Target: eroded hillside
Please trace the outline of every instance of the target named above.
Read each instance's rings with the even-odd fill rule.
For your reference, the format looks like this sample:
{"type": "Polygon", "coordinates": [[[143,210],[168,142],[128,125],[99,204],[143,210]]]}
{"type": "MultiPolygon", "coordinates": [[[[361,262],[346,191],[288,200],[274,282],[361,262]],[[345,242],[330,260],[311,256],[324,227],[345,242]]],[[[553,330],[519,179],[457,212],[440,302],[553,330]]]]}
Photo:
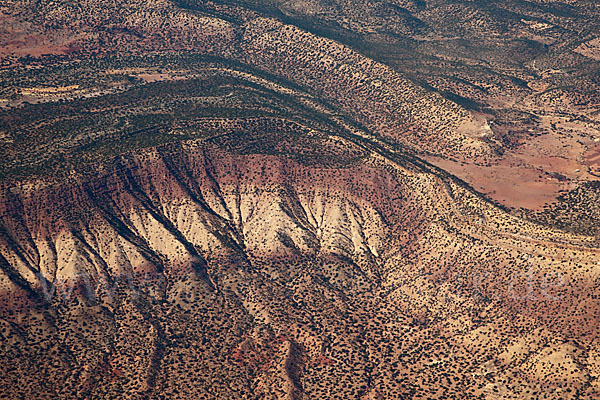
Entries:
{"type": "MultiPolygon", "coordinates": [[[[594,161],[588,159],[600,139],[598,116],[599,68],[597,51],[599,11],[594,1],[489,1],[485,0],[365,2],[349,1],[206,1],[188,0],[142,2],[82,1],[33,2],[26,0],[13,0],[0,6],[0,57],[10,72],[15,66],[37,69],[36,57],[42,57],[41,65],[92,58],[97,62],[107,56],[181,52],[200,54],[243,63],[288,80],[333,104],[375,133],[426,157],[428,161],[460,177],[478,190],[509,208],[540,211],[566,191],[577,191],[582,183],[597,180],[594,161]]],[[[86,95],[76,78],[74,85],[25,86],[8,78],[0,105],[86,95]]]]}
{"type": "MultiPolygon", "coordinates": [[[[319,133],[283,120],[253,120],[254,129],[153,148],[134,155],[120,156],[100,170],[77,173],[62,181],[5,189],[2,203],[3,369],[2,391],[13,397],[33,392],[50,397],[92,397],[126,393],[131,397],[213,398],[220,397],[251,398],[426,397],[454,395],[461,397],[522,397],[529,393],[570,398],[598,393],[596,326],[588,322],[598,320],[598,253],[583,236],[578,239],[514,219],[457,184],[419,168],[391,153],[385,156],[349,139],[319,133]]],[[[224,129],[242,121],[220,121],[224,129]]]]}
{"type": "Polygon", "coordinates": [[[600,396],[598,208],[596,204],[600,132],[598,122],[597,6],[591,1],[318,1],[40,1],[11,0],[0,7],[0,398],[360,399],[503,398],[591,399],[600,396]]]}

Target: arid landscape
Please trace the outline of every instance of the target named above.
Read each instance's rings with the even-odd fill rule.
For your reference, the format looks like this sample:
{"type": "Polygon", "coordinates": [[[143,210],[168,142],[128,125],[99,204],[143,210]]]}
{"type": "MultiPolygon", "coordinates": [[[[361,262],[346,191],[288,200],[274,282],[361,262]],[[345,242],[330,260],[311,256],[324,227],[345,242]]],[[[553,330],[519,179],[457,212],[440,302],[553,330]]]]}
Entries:
{"type": "Polygon", "coordinates": [[[52,2],[9,0],[0,3],[0,386],[0,399],[589,399],[600,398],[600,7],[595,0],[404,0],[384,1],[178,0],[59,0],[52,2]]]}

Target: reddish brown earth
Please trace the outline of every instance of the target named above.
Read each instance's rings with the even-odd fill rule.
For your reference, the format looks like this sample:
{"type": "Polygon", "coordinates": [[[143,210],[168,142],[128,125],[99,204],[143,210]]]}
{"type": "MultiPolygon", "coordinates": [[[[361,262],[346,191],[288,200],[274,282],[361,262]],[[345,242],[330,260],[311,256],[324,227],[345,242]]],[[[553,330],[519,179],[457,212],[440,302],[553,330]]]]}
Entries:
{"type": "MultiPolygon", "coordinates": [[[[31,357],[37,357],[36,375],[47,362],[70,364],[75,353],[78,367],[55,370],[47,380],[48,390],[63,398],[87,396],[123,388],[128,394],[167,393],[174,397],[210,397],[228,393],[230,383],[242,375],[251,380],[237,387],[249,399],[280,392],[293,397],[364,396],[364,384],[375,396],[429,393],[425,382],[437,380],[440,369],[458,377],[468,373],[470,383],[448,383],[445,389],[472,396],[493,394],[492,386],[511,379],[502,392],[518,394],[527,388],[550,392],[565,384],[592,395],[596,390],[593,366],[597,319],[600,306],[594,294],[598,289],[599,252],[585,247],[589,238],[570,236],[516,220],[456,184],[375,154],[349,166],[306,165],[282,156],[226,151],[229,141],[224,138],[213,144],[198,142],[165,146],[117,159],[112,166],[52,183],[28,185],[4,191],[2,206],[2,255],[13,268],[11,275],[3,274],[4,293],[10,294],[0,311],[6,324],[4,345],[20,340],[36,340],[38,352],[15,355],[26,366],[31,357]],[[223,386],[188,386],[186,379],[170,379],[192,369],[195,379],[223,382],[223,386]],[[525,343],[531,356],[506,355],[525,343]],[[60,340],[60,350],[52,350],[52,336],[72,331],[60,340]],[[427,352],[415,352],[421,345],[436,350],[436,360],[427,352]],[[357,373],[356,367],[377,370],[376,376],[357,373]],[[126,282],[135,284],[135,297],[129,298],[126,282]],[[391,378],[399,371],[411,383],[391,378]],[[81,318],[102,309],[103,317],[81,318]],[[102,331],[101,342],[87,341],[102,331]],[[561,364],[572,372],[557,375],[561,364]],[[40,311],[21,315],[22,308],[40,311]],[[394,360],[402,360],[402,367],[393,367],[394,360]],[[334,387],[321,383],[344,382],[334,387]]],[[[34,381],[12,362],[3,384],[26,388],[34,381]]],[[[321,150],[336,142],[315,142],[321,150]]]]}
{"type": "Polygon", "coordinates": [[[0,5],[0,391],[0,398],[72,399],[113,398],[150,399],[592,399],[600,397],[600,273],[599,226],[600,115],[597,4],[588,0],[461,1],[331,2],[140,0],[7,0],[0,5]]]}
{"type": "Polygon", "coordinates": [[[585,155],[585,163],[589,168],[589,173],[596,176],[600,176],[600,145],[596,145],[588,150],[588,151],[585,155]]]}

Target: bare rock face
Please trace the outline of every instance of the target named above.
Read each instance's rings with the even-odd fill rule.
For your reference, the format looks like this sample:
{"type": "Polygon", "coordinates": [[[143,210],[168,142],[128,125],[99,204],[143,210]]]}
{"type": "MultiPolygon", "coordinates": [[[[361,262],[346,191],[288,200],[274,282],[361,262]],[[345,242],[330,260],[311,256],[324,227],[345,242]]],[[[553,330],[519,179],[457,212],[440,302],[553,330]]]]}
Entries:
{"type": "MultiPolygon", "coordinates": [[[[2,309],[3,393],[26,393],[69,398],[127,393],[129,397],[181,397],[300,398],[425,393],[422,382],[436,382],[440,369],[473,377],[470,384],[442,381],[443,388],[473,397],[492,392],[496,384],[517,395],[526,387],[550,391],[563,384],[593,394],[594,349],[596,328],[584,322],[596,320],[600,309],[593,295],[598,287],[597,253],[580,246],[586,240],[519,223],[458,185],[408,164],[365,151],[345,139],[315,137],[309,142],[336,158],[338,163],[307,161],[230,146],[231,140],[224,138],[165,145],[119,158],[101,169],[77,173],[62,181],[4,189],[2,207],[2,309]],[[561,365],[571,370],[539,383],[561,365]],[[347,162],[348,151],[361,155],[347,162]],[[41,373],[45,387],[36,387],[41,373]]],[[[282,141],[279,148],[307,153],[307,145],[282,141]]]]}
{"type": "Polygon", "coordinates": [[[598,7],[592,0],[421,1],[335,0],[278,1],[115,0],[6,0],[0,8],[0,398],[72,399],[103,398],[162,399],[588,399],[600,397],[600,281],[598,156],[599,152],[598,7]]]}

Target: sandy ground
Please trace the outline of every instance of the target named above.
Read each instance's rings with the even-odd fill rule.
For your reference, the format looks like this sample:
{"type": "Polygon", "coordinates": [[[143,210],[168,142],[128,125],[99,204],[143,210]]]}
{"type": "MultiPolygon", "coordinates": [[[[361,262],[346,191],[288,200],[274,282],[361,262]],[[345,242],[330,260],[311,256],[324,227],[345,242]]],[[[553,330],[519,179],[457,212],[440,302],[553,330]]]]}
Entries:
{"type": "Polygon", "coordinates": [[[5,14],[0,11],[0,59],[11,56],[23,57],[27,55],[38,57],[47,54],[63,55],[72,52],[71,44],[82,37],[66,29],[58,30],[50,36],[42,34],[37,27],[26,22],[18,21],[13,17],[5,14]]]}
{"type": "Polygon", "coordinates": [[[543,116],[539,128],[548,133],[537,136],[525,138],[520,145],[506,153],[495,162],[485,165],[466,162],[457,162],[437,157],[424,157],[430,162],[454,174],[491,198],[509,207],[541,210],[546,204],[555,202],[561,191],[569,190],[575,188],[578,182],[599,180],[600,176],[600,133],[580,122],[561,117],[543,116]]]}

